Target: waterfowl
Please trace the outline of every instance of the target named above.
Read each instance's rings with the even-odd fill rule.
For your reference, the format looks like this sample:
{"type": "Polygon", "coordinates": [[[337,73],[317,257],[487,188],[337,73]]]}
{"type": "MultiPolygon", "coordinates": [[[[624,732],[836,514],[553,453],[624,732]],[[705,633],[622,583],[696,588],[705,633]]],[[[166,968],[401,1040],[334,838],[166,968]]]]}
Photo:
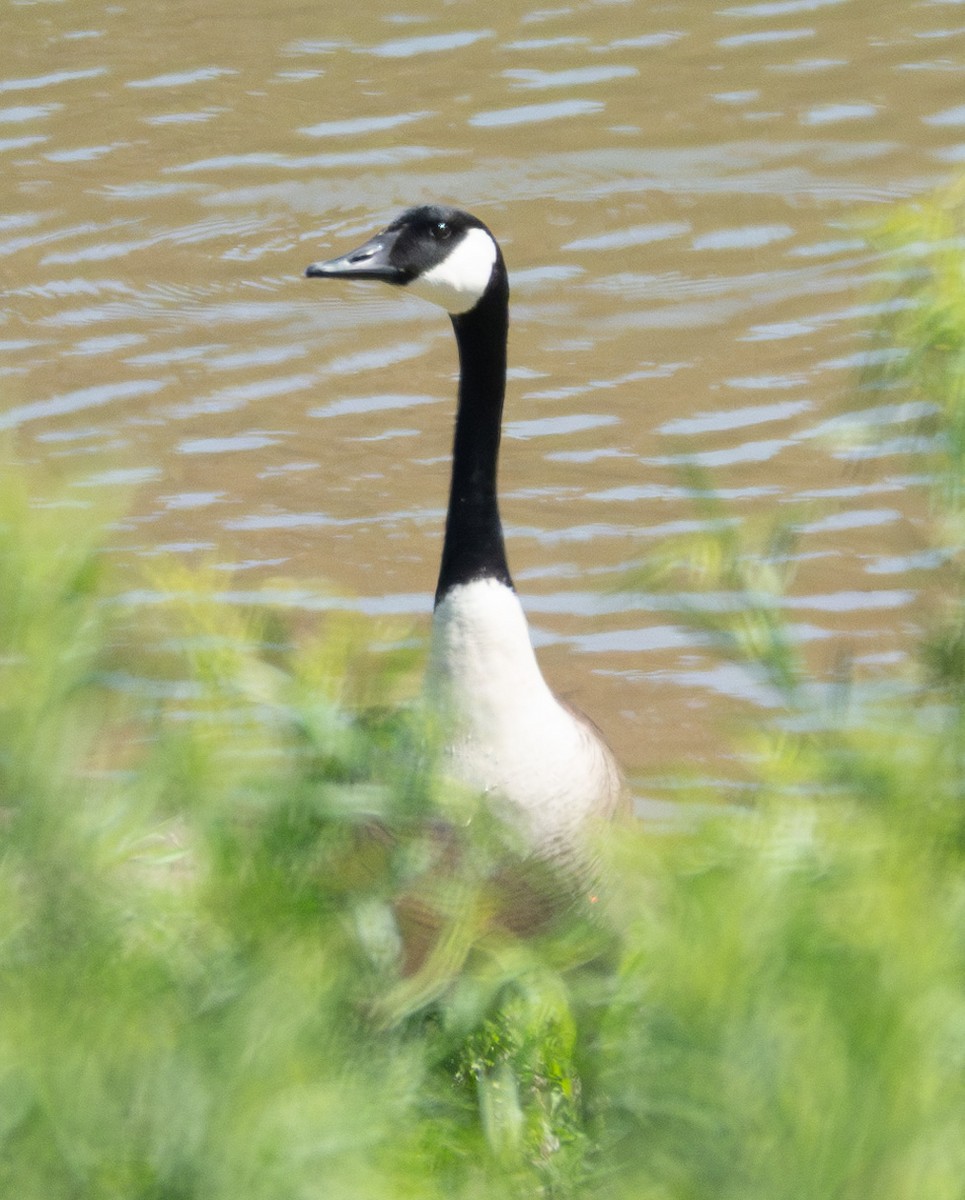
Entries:
{"type": "Polygon", "coordinates": [[[443,307],[450,316],[458,349],[459,377],[450,491],[432,625],[425,693],[449,729],[445,753],[450,774],[481,793],[538,856],[561,860],[579,852],[588,820],[613,816],[623,803],[622,777],[612,754],[591,722],[554,696],[543,678],[532,647],[527,623],[509,571],[497,498],[497,472],[506,377],[510,285],[502,253],[490,230],[479,219],[457,208],[433,205],[409,209],[364,244],[342,256],[308,266],[307,277],[384,281],[443,307]]]}

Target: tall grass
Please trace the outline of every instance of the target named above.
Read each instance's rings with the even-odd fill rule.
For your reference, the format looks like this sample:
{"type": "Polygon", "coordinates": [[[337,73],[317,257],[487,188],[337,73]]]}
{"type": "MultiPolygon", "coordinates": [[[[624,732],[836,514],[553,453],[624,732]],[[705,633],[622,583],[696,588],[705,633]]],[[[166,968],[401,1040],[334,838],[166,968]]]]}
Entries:
{"type": "MultiPolygon", "coordinates": [[[[906,316],[887,331],[899,367],[867,385],[928,403],[928,466],[935,485],[932,539],[944,574],[943,602],[923,633],[917,665],[883,691],[815,687],[778,616],[791,551],[784,530],[732,531],[667,552],[661,565],[674,586],[730,592],[725,615],[699,617],[722,652],[764,675],[783,699],[772,720],[747,728],[741,748],[753,783],[742,807],[719,807],[663,832],[626,828],[602,847],[609,868],[596,905],[580,897],[525,937],[514,931],[512,905],[540,890],[505,834],[434,772],[430,731],[392,703],[412,665],[403,653],[365,651],[372,632],[330,620],[313,644],[286,648],[271,613],[222,603],[212,579],[171,567],[149,598],[123,598],[101,550],[107,526],[16,468],[6,471],[0,506],[0,1195],[33,1200],[115,1197],[162,1200],[277,1197],[609,1197],[639,1200],[951,1200],[965,1196],[965,943],[962,608],[956,408],[944,405],[965,345],[965,287],[938,293],[927,220],[912,211],[899,246],[917,243],[915,272],[895,268],[906,316]],[[917,343],[937,302],[942,330],[923,357],[917,343]]],[[[933,251],[944,268],[947,228],[933,251]]]]}

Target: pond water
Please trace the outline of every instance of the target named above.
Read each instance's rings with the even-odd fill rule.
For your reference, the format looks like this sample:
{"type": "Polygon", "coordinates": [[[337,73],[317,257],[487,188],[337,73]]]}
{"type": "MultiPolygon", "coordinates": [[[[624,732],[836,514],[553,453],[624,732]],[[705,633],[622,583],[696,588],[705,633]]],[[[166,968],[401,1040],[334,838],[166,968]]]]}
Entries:
{"type": "Polygon", "coordinates": [[[306,625],[329,603],[391,615],[426,633],[446,499],[455,360],[448,320],[437,309],[374,285],[321,284],[300,277],[307,262],[353,247],[405,206],[436,199],[473,209],[504,245],[513,287],[512,366],[501,474],[511,564],[552,684],[595,718],[632,771],[679,759],[714,771],[721,723],[735,710],[769,702],[745,675],[710,658],[667,601],[613,590],[622,573],[698,518],[680,464],[692,457],[737,517],[804,512],[807,529],[789,608],[795,631],[819,671],[847,658],[868,672],[900,663],[926,578],[910,458],[857,464],[822,435],[847,401],[868,345],[881,264],[862,241],[855,221],[950,179],[965,161],[965,4],[958,0],[787,0],[729,4],[582,2],[530,8],[505,2],[264,4],[4,0],[0,15],[0,427],[20,456],[71,472],[80,501],[102,489],[131,488],[131,518],[117,531],[114,553],[136,562],[166,552],[224,567],[232,595],[270,582],[306,625]]]}

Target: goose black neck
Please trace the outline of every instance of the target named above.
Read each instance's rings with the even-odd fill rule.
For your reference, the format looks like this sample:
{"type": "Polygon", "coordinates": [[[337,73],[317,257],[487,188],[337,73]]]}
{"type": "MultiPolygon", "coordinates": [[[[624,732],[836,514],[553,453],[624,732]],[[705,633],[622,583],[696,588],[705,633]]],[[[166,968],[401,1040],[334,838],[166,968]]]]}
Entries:
{"type": "Polygon", "coordinates": [[[473,310],[451,317],[458,347],[460,370],[450,492],[442,557],[435,601],[436,606],[454,586],[490,577],[512,588],[497,501],[497,470],[506,379],[509,289],[505,269],[500,259],[488,288],[473,310]]]}

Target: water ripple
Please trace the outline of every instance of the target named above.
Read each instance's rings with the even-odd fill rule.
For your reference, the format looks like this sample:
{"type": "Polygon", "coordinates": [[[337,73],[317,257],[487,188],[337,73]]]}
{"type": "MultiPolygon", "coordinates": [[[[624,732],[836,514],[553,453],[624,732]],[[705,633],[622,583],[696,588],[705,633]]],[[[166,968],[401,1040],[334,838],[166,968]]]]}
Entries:
{"type": "Polygon", "coordinates": [[[64,70],[27,78],[0,80],[0,93],[4,92],[24,90],[33,90],[81,80],[100,77],[108,73],[108,69],[104,66],[85,69],[71,70],[64,70]]]}
{"type": "Polygon", "coordinates": [[[692,436],[710,432],[718,432],[752,426],[776,420],[786,420],[811,408],[811,401],[784,401],[765,405],[747,406],[734,410],[699,413],[689,417],[674,419],[658,427],[655,432],[665,435],[692,436]]]}
{"type": "Polygon", "coordinates": [[[228,436],[200,438],[184,440],[177,445],[176,452],[185,455],[199,455],[233,453],[258,450],[277,444],[279,440],[278,435],[259,432],[251,432],[242,434],[228,436]]]}
{"type": "Polygon", "coordinates": [[[298,132],[304,135],[317,138],[361,135],[393,129],[434,115],[430,110],[422,110],[381,116],[359,117],[333,121],[325,121],[312,126],[300,128],[298,132]]]}
{"type": "Polygon", "coordinates": [[[40,144],[48,140],[46,136],[40,135],[27,135],[19,137],[0,139],[0,152],[4,152],[26,148],[30,146],[40,144]]]}
{"type": "Polygon", "coordinates": [[[555,102],[480,112],[470,118],[468,124],[475,127],[497,127],[538,123],[600,112],[605,106],[603,101],[572,99],[566,99],[555,102]]]}
{"type": "Polygon", "coordinates": [[[767,0],[767,2],[738,6],[721,10],[721,15],[737,17],[749,17],[753,18],[791,15],[850,2],[850,0],[767,0]]]}
{"type": "Polygon", "coordinates": [[[281,53],[290,57],[303,56],[314,56],[324,54],[332,54],[345,47],[348,43],[330,40],[318,39],[303,39],[289,44],[282,49],[281,53]]]}
{"type": "Polygon", "coordinates": [[[792,237],[795,232],[792,227],[785,225],[759,225],[712,231],[694,238],[692,244],[693,250],[722,250],[745,249],[760,247],[792,237]]]}
{"type": "Polygon", "coordinates": [[[934,114],[922,117],[922,121],[926,124],[937,126],[952,126],[956,127],[965,125],[965,105],[958,105],[934,114]]]}
{"type": "Polygon", "coordinates": [[[690,452],[644,459],[644,463],[666,466],[694,466],[711,468],[763,462],[771,460],[791,444],[789,439],[770,439],[748,442],[737,446],[697,452],[690,452]]]}
{"type": "Polygon", "coordinates": [[[494,30],[461,31],[401,39],[390,40],[374,46],[356,49],[358,53],[364,53],[386,58],[409,58],[424,54],[431,54],[454,50],[471,45],[481,40],[495,37],[494,30]]]}
{"type": "Polygon", "coordinates": [[[201,82],[206,82],[223,76],[236,75],[240,73],[234,68],[209,66],[197,68],[193,70],[168,73],[143,79],[127,81],[124,86],[131,89],[165,89],[183,86],[201,82]]]}
{"type": "Polygon", "coordinates": [[[252,401],[258,401],[283,396],[290,396],[313,387],[317,381],[315,375],[303,373],[252,381],[243,385],[235,384],[169,409],[168,416],[173,419],[185,419],[204,414],[222,414],[243,409],[252,401]]]}
{"type": "Polygon", "coordinates": [[[717,40],[717,45],[723,48],[734,48],[754,45],[795,41],[815,37],[816,29],[789,29],[784,30],[760,31],[722,37],[717,40]]]}
{"type": "Polygon", "coordinates": [[[872,119],[878,115],[881,106],[873,103],[853,102],[851,103],[832,103],[815,105],[801,114],[799,120],[804,126],[822,126],[845,121],[872,119]]]}
{"type": "Polygon", "coordinates": [[[537,437],[560,436],[618,424],[620,419],[614,414],[569,414],[564,416],[545,417],[507,422],[504,427],[505,435],[511,439],[524,440],[537,437]]]}
{"type": "Polygon", "coordinates": [[[23,105],[0,109],[0,123],[21,123],[37,119],[41,119],[63,108],[63,104],[55,103],[50,103],[41,105],[23,105]]]}
{"type": "Polygon", "coordinates": [[[420,356],[427,350],[424,342],[399,342],[364,351],[359,351],[333,359],[325,367],[325,376],[342,375],[350,375],[369,370],[380,370],[420,356]]]}
{"type": "Polygon", "coordinates": [[[307,413],[312,418],[328,418],[348,415],[356,416],[368,413],[408,409],[420,406],[441,403],[440,397],[430,395],[408,394],[377,394],[360,397],[345,397],[311,409],[307,413]]]}
{"type": "Polygon", "coordinates": [[[507,43],[503,48],[512,51],[524,51],[548,49],[554,49],[564,46],[586,46],[589,42],[588,37],[572,35],[563,35],[561,36],[518,40],[507,43]]]}
{"type": "Polygon", "coordinates": [[[800,533],[809,534],[847,531],[871,527],[878,527],[895,523],[901,519],[901,514],[894,508],[883,508],[879,509],[853,510],[831,514],[798,526],[800,533]]]}
{"type": "Polygon", "coordinates": [[[451,157],[451,151],[421,146],[403,145],[398,146],[337,153],[310,155],[288,155],[276,152],[249,152],[223,155],[192,161],[163,168],[165,173],[178,174],[205,171],[247,170],[269,168],[282,171],[328,169],[341,169],[355,167],[400,165],[440,157],[451,157]]]}
{"type": "Polygon", "coordinates": [[[216,107],[197,111],[165,113],[148,115],[141,118],[144,123],[151,126],[160,127],[172,125],[203,124],[215,118],[226,110],[220,107],[216,107]]]}
{"type": "Polygon", "coordinates": [[[623,37],[613,40],[609,43],[610,47],[618,49],[627,48],[639,49],[652,48],[662,48],[672,44],[689,35],[684,31],[664,31],[631,37],[623,37]]]}
{"type": "Polygon", "coordinates": [[[607,250],[644,245],[687,234],[693,229],[689,222],[674,221],[644,225],[576,239],[562,246],[563,251],[607,250]]]}
{"type": "Polygon", "coordinates": [[[569,87],[608,81],[619,78],[637,77],[640,73],[636,67],[612,65],[597,67],[575,68],[567,70],[547,71],[532,69],[512,69],[503,71],[503,76],[513,81],[513,86],[522,89],[540,90],[555,87],[569,87]]]}
{"type": "Polygon", "coordinates": [[[146,379],[142,380],[127,380],[112,384],[99,385],[80,389],[45,400],[18,405],[0,414],[0,430],[14,429],[30,421],[65,415],[104,406],[120,400],[127,400],[157,393],[167,385],[167,381],[146,379]]]}

